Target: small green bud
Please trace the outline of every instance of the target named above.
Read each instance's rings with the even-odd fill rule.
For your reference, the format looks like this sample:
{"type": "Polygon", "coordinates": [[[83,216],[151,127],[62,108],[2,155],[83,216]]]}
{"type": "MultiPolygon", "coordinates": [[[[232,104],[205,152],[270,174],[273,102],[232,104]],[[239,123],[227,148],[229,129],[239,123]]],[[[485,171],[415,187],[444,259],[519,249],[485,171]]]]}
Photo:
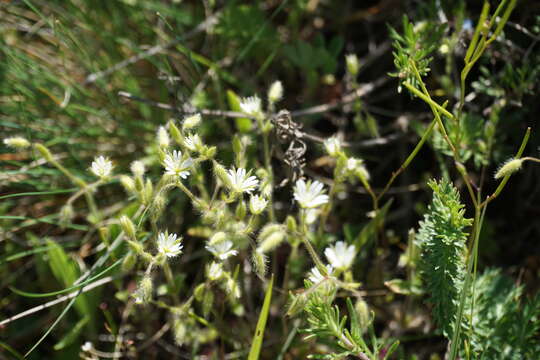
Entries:
{"type": "Polygon", "coordinates": [[[370,318],[370,313],[368,305],[363,299],[359,299],[356,303],[355,305],[355,309],[358,315],[359,324],[362,329],[367,329],[371,321],[370,318]]]}
{"type": "Polygon", "coordinates": [[[308,300],[308,297],[304,294],[306,293],[301,293],[297,295],[293,295],[291,291],[290,294],[289,292],[291,298],[289,303],[287,312],[287,316],[293,316],[304,310],[308,300]]]}
{"type": "Polygon", "coordinates": [[[282,226],[283,225],[279,224],[270,223],[270,224],[265,225],[262,229],[259,235],[259,241],[262,241],[268,237],[272,234],[276,232],[281,232],[282,230],[282,226]]]}
{"type": "Polygon", "coordinates": [[[245,202],[241,200],[238,204],[236,208],[236,216],[238,220],[243,220],[245,217],[247,213],[247,208],[245,202]]]}
{"type": "Polygon", "coordinates": [[[235,153],[237,157],[239,156],[243,156],[244,151],[244,147],[240,138],[237,133],[236,135],[234,135],[232,143],[233,152],[235,153]]]}
{"type": "Polygon", "coordinates": [[[256,273],[260,278],[264,278],[266,273],[266,265],[267,259],[265,255],[261,252],[257,250],[253,252],[252,257],[252,262],[256,273]]]}
{"type": "Polygon", "coordinates": [[[138,288],[135,293],[135,299],[136,303],[141,304],[146,304],[150,301],[152,297],[153,287],[152,279],[148,276],[147,275],[142,278],[142,279],[139,284],[138,288]]]}
{"type": "Polygon", "coordinates": [[[360,67],[358,58],[356,54],[349,54],[347,55],[346,56],[346,64],[347,70],[350,75],[355,76],[358,74],[359,70],[360,67]]]}
{"type": "Polygon", "coordinates": [[[232,188],[232,184],[225,168],[216,161],[214,161],[214,172],[218,179],[228,188],[232,188]]]}
{"type": "Polygon", "coordinates": [[[508,175],[510,175],[520,170],[523,162],[525,160],[521,159],[514,159],[512,158],[508,160],[499,168],[494,177],[495,179],[499,179],[508,175]]]}
{"type": "Polygon", "coordinates": [[[205,147],[203,150],[201,155],[205,158],[208,159],[213,159],[215,156],[217,152],[217,148],[216,146],[212,146],[210,147],[205,147]]]}
{"type": "Polygon", "coordinates": [[[164,210],[166,205],[166,198],[161,192],[155,196],[151,204],[150,208],[150,212],[152,219],[156,220],[160,217],[164,210]]]}
{"type": "Polygon", "coordinates": [[[141,194],[142,195],[142,199],[141,199],[144,204],[148,204],[152,198],[153,192],[153,185],[150,179],[147,179],[146,182],[145,186],[141,194]]]}
{"type": "Polygon", "coordinates": [[[110,232],[109,227],[105,226],[101,226],[103,227],[99,227],[98,231],[100,239],[103,243],[104,242],[108,247],[110,243],[109,240],[110,232]]]}
{"type": "Polygon", "coordinates": [[[257,251],[259,251],[263,253],[267,253],[273,250],[277,247],[282,243],[286,236],[286,235],[284,231],[276,231],[263,239],[259,238],[260,244],[257,249],[257,251]]]}
{"type": "Polygon", "coordinates": [[[74,216],[74,211],[72,205],[68,203],[61,208],[59,216],[59,222],[62,227],[64,227],[72,222],[72,220],[74,216]]]}
{"type": "Polygon", "coordinates": [[[174,139],[177,144],[182,145],[184,144],[184,139],[182,134],[178,128],[171,119],[168,123],[168,128],[172,138],[174,139]]]}
{"type": "Polygon", "coordinates": [[[131,240],[136,240],[136,230],[134,225],[132,221],[126,215],[122,215],[119,220],[123,231],[131,240]]]}
{"type": "Polygon", "coordinates": [[[120,182],[128,194],[132,194],[135,193],[136,190],[135,185],[135,181],[130,177],[126,175],[121,175],[120,178],[120,182]]]}
{"type": "Polygon", "coordinates": [[[202,300],[202,304],[203,316],[206,318],[210,312],[210,309],[211,311],[214,300],[214,295],[211,289],[206,289],[202,300]]]}
{"type": "Polygon", "coordinates": [[[53,157],[51,153],[48,148],[43,145],[38,143],[34,145],[35,149],[39,152],[46,161],[53,161],[53,157]]]}
{"type": "Polygon", "coordinates": [[[295,233],[297,229],[297,225],[296,220],[293,216],[289,215],[288,215],[286,219],[286,221],[287,231],[290,233],[295,233]]]}

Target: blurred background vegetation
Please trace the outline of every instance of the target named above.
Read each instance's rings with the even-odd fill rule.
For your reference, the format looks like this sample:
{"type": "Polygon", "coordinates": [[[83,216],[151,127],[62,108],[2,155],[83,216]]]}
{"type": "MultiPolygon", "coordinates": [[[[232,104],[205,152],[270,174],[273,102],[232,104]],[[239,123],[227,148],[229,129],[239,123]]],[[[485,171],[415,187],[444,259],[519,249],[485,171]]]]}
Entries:
{"type": "MultiPolygon", "coordinates": [[[[194,108],[237,110],[236,98],[257,93],[263,98],[270,83],[281,79],[286,93],[279,107],[293,111],[336,102],[360,85],[375,85],[363,96],[327,111],[294,117],[307,133],[323,139],[337,133],[351,144],[347,152],[365,159],[375,188],[381,188],[409,153],[432,115],[424,104],[398,91],[398,81],[388,76],[394,69],[389,26],[401,32],[403,14],[418,24],[447,25],[437,39],[437,47],[426,83],[437,101],[459,98],[459,71],[465,51],[480,12],[482,1],[313,0],[257,1],[94,0],[0,1],[0,126],[2,137],[20,135],[47,145],[65,166],[85,179],[91,159],[99,153],[114,159],[117,171],[127,171],[130,162],[143,156],[154,158],[157,150],[153,142],[158,127],[194,108]],[[346,79],[346,54],[358,54],[361,69],[356,80],[346,79]],[[155,104],[170,104],[169,110],[155,104]],[[131,99],[118,93],[131,93],[131,99]]],[[[81,212],[67,228],[59,226],[58,212],[74,189],[64,176],[30,151],[14,153],[0,144],[0,312],[2,320],[43,302],[13,294],[9,285],[31,291],[50,291],[70,285],[80,272],[94,263],[99,241],[81,212]]],[[[538,122],[540,55],[540,2],[520,1],[501,37],[487,51],[469,77],[467,135],[464,156],[476,169],[475,180],[485,177],[486,194],[497,186],[491,175],[500,163],[513,155],[527,127],[533,127],[527,154],[538,156],[540,141],[538,122]],[[486,118],[497,124],[495,132],[485,130],[486,118]],[[492,154],[485,150],[493,142],[492,154]]],[[[404,270],[397,266],[399,256],[406,245],[408,229],[416,226],[430,198],[426,180],[455,170],[450,160],[436,150],[445,150],[442,140],[434,137],[389,191],[394,200],[386,220],[386,233],[376,249],[362,251],[359,270],[370,307],[374,310],[378,332],[402,340],[399,358],[424,357],[445,352],[443,337],[424,334],[429,326],[424,302],[391,293],[383,282],[403,275],[404,270]]],[[[540,167],[526,166],[492,205],[483,228],[480,253],[480,267],[500,267],[530,294],[538,291],[540,268],[540,167]]],[[[30,358],[37,359],[76,359],[83,339],[105,344],[119,325],[128,291],[135,286],[129,276],[85,295],[30,358]],[[70,332],[84,327],[85,335],[70,332]]],[[[28,350],[57,317],[62,308],[53,307],[0,328],[0,357],[13,357],[28,350]]],[[[348,187],[327,223],[336,238],[355,238],[365,226],[372,201],[361,187],[348,187]]],[[[236,132],[248,134],[253,124],[248,120],[205,115],[201,131],[208,144],[218,145],[220,159],[231,159],[230,141],[236,132]]],[[[226,346],[216,340],[193,350],[173,346],[173,341],[167,336],[137,351],[138,358],[191,358],[194,353],[220,359],[226,346]]],[[[165,319],[157,312],[143,308],[125,335],[141,344],[159,330],[165,319]]],[[[287,336],[274,308],[269,321],[262,359],[275,359],[287,336]]],[[[306,173],[324,180],[333,174],[320,142],[309,140],[306,173]]],[[[166,220],[170,229],[188,229],[197,219],[182,196],[176,195],[170,202],[175,214],[166,220]]],[[[99,204],[110,214],[129,203],[119,184],[100,189],[99,204]]],[[[188,244],[191,266],[182,266],[184,289],[192,287],[201,263],[201,247],[188,244]]],[[[253,328],[224,322],[219,330],[249,347],[253,328]]],[[[283,218],[290,207],[290,187],[277,188],[278,215],[283,218]]],[[[303,359],[310,346],[297,337],[284,359],[303,359]]],[[[280,263],[289,249],[280,248],[272,266],[278,277],[284,275],[280,263]]],[[[254,324],[259,313],[251,303],[245,315],[254,324]]],[[[300,262],[291,274],[301,277],[307,266],[300,262]]],[[[279,158],[275,158],[276,171],[287,177],[279,158]]]]}

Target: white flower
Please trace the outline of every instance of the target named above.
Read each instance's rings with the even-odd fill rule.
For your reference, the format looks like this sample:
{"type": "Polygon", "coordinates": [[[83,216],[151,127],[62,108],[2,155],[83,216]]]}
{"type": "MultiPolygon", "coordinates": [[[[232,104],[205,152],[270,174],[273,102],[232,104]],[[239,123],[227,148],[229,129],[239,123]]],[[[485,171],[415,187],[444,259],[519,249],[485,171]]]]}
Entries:
{"type": "Polygon", "coordinates": [[[14,137],[11,137],[3,139],[3,143],[7,146],[16,149],[21,149],[26,148],[30,146],[30,142],[26,139],[22,137],[18,136],[14,137]]]}
{"type": "Polygon", "coordinates": [[[172,175],[177,176],[184,179],[190,174],[189,171],[190,168],[193,164],[193,160],[188,157],[184,159],[182,155],[181,151],[174,150],[172,154],[171,153],[167,154],[164,160],[165,170],[165,175],[172,175]]]}
{"type": "Polygon", "coordinates": [[[237,193],[244,193],[242,192],[250,193],[258,187],[259,181],[256,176],[249,176],[249,175],[244,168],[240,168],[236,169],[235,168],[227,170],[227,176],[230,184],[231,190],[237,193]]]}
{"type": "MultiPolygon", "coordinates": [[[[325,276],[322,275],[320,271],[317,267],[313,267],[310,272],[309,275],[308,279],[314,284],[320,283],[321,281],[325,280],[325,276]]],[[[326,265],[327,273],[328,273],[328,277],[332,277],[333,267],[330,265],[326,265]]]]}
{"type": "Polygon", "coordinates": [[[324,141],[324,145],[327,152],[330,156],[337,156],[341,150],[341,141],[336,137],[334,136],[329,138],[324,141]]]}
{"type": "Polygon", "coordinates": [[[337,269],[342,270],[349,268],[352,264],[356,255],[356,250],[354,245],[347,246],[345,242],[339,240],[333,247],[329,247],[325,249],[324,253],[327,259],[332,266],[337,269]]]}
{"type": "Polygon", "coordinates": [[[279,81],[275,81],[270,87],[268,93],[268,99],[270,103],[275,103],[282,99],[283,93],[283,87],[281,82],[279,81]]]}
{"type": "Polygon", "coordinates": [[[182,127],[183,127],[183,130],[188,130],[196,127],[200,124],[202,117],[201,119],[201,114],[197,113],[184,119],[182,127]]]}
{"type": "Polygon", "coordinates": [[[198,151],[202,146],[202,142],[198,134],[189,134],[191,135],[186,136],[184,140],[184,145],[191,151],[198,151]]]}
{"type": "Polygon", "coordinates": [[[143,176],[146,170],[145,167],[144,163],[141,161],[137,160],[132,162],[130,168],[131,172],[136,176],[143,176]]]}
{"type": "Polygon", "coordinates": [[[213,281],[217,280],[222,277],[223,273],[223,269],[221,264],[219,263],[213,262],[208,266],[207,271],[207,275],[210,280],[213,281]]]}
{"type": "Polygon", "coordinates": [[[359,68],[359,62],[358,57],[354,54],[350,54],[346,55],[346,66],[349,73],[354,76],[358,74],[359,68]]]}
{"type": "Polygon", "coordinates": [[[102,179],[107,178],[111,173],[113,166],[112,162],[109,159],[102,156],[97,156],[94,160],[91,165],[90,169],[93,174],[102,179]]]}
{"type": "Polygon", "coordinates": [[[250,202],[249,204],[250,210],[253,214],[257,215],[262,213],[266,207],[268,203],[268,200],[259,195],[254,195],[250,197],[250,202]]]}
{"type": "Polygon", "coordinates": [[[294,190],[294,197],[298,202],[302,208],[315,208],[328,202],[330,197],[324,194],[323,184],[318,181],[310,182],[306,183],[303,179],[299,179],[296,183],[294,190]]]}
{"type": "Polygon", "coordinates": [[[207,245],[205,248],[213,254],[213,255],[221,260],[224,260],[231,256],[235,256],[238,252],[236,250],[232,250],[233,245],[232,241],[228,240],[227,240],[211,245],[207,245]]]}
{"type": "Polygon", "coordinates": [[[249,97],[241,99],[240,104],[239,104],[242,111],[247,114],[252,116],[256,116],[261,114],[262,110],[261,99],[256,96],[251,96],[253,97],[249,97]]]}
{"type": "Polygon", "coordinates": [[[173,233],[169,234],[167,232],[158,234],[157,244],[158,246],[158,253],[167,257],[174,257],[182,253],[183,246],[181,243],[182,238],[177,239],[177,235],[173,233]]]}
{"type": "Polygon", "coordinates": [[[157,135],[158,145],[163,148],[165,148],[169,147],[170,143],[170,140],[169,135],[165,127],[161,126],[158,129],[157,135]]]}

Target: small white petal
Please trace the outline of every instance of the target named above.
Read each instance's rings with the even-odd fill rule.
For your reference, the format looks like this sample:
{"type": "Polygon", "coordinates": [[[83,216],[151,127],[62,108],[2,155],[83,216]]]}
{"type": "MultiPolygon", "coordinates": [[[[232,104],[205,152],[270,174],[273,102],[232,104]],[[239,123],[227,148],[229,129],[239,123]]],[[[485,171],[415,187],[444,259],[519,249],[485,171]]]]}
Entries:
{"type": "Polygon", "coordinates": [[[93,174],[100,178],[106,178],[111,174],[113,166],[112,162],[108,159],[102,156],[97,156],[94,160],[91,165],[90,169],[93,174]]]}
{"type": "Polygon", "coordinates": [[[302,208],[308,209],[315,208],[328,202],[329,200],[328,195],[324,194],[324,188],[323,184],[318,181],[310,182],[306,183],[304,180],[300,179],[296,183],[294,191],[294,196],[295,200],[299,203],[302,208]]]}
{"type": "Polygon", "coordinates": [[[356,255],[356,250],[354,245],[347,246],[346,242],[340,241],[333,246],[326,248],[324,253],[328,261],[333,267],[337,269],[344,270],[348,269],[353,263],[356,255]]]}

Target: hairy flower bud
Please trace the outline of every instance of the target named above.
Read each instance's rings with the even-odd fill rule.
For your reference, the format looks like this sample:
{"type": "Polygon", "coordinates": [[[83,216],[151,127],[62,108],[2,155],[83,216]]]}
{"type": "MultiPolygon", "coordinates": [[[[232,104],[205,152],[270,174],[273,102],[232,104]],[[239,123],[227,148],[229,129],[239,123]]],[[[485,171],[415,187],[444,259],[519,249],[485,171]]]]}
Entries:
{"type": "Polygon", "coordinates": [[[495,179],[499,179],[512,174],[520,170],[523,162],[525,160],[521,159],[516,159],[512,158],[508,160],[498,169],[498,170],[494,176],[495,179]]]}
{"type": "Polygon", "coordinates": [[[267,258],[264,254],[263,252],[257,250],[252,253],[252,262],[256,273],[260,278],[264,278],[264,277],[266,273],[266,266],[267,258]]]}
{"type": "Polygon", "coordinates": [[[152,279],[149,277],[151,276],[145,275],[139,283],[138,287],[135,293],[135,302],[139,304],[146,304],[150,301],[152,297],[153,287],[152,279]]]}
{"type": "Polygon", "coordinates": [[[130,177],[126,175],[121,175],[120,178],[120,182],[128,194],[133,194],[135,191],[135,181],[130,177]]]}
{"type": "Polygon", "coordinates": [[[122,229],[131,240],[136,240],[136,230],[134,225],[132,221],[126,215],[122,215],[119,220],[122,228],[122,229]]]}
{"type": "Polygon", "coordinates": [[[16,149],[22,149],[27,148],[30,146],[30,142],[26,139],[22,137],[18,136],[14,137],[11,137],[3,139],[3,143],[7,146],[16,149]]]}
{"type": "Polygon", "coordinates": [[[35,149],[40,153],[45,160],[49,161],[49,162],[53,160],[52,154],[51,153],[48,148],[43,145],[38,143],[34,145],[35,149]]]}

